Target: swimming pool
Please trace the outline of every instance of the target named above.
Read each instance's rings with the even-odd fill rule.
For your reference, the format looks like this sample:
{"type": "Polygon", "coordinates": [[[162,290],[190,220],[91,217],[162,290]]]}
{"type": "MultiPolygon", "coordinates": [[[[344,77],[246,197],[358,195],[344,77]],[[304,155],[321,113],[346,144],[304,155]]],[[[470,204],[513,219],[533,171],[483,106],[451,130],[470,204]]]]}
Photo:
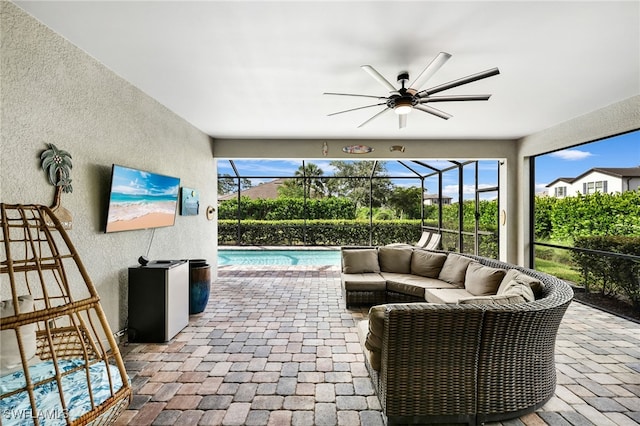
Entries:
{"type": "Polygon", "coordinates": [[[292,265],[340,265],[340,251],[327,249],[321,250],[313,250],[315,249],[303,250],[271,249],[246,250],[230,249],[219,249],[218,254],[218,266],[233,265],[279,265],[283,266],[292,265]]]}

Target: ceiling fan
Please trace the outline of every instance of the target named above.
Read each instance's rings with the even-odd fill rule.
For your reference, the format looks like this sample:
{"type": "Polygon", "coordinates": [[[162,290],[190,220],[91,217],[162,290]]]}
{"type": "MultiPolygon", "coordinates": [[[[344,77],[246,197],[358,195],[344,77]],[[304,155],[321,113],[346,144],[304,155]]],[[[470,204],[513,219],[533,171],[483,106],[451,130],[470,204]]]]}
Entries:
{"type": "Polygon", "coordinates": [[[418,76],[415,80],[406,87],[405,86],[409,80],[408,72],[399,73],[397,79],[401,86],[399,90],[395,87],[370,65],[364,65],[360,67],[389,91],[389,96],[381,96],[343,93],[325,92],[325,95],[349,96],[371,98],[380,100],[382,102],[328,114],[330,116],[377,106],[385,105],[385,108],[358,126],[358,128],[362,127],[391,109],[399,116],[399,128],[406,128],[407,116],[413,109],[416,109],[431,114],[446,120],[452,117],[450,114],[428,105],[430,103],[456,101],[486,101],[492,96],[487,94],[477,95],[447,95],[433,96],[434,94],[469,83],[493,76],[500,73],[498,68],[493,68],[436,86],[423,90],[419,89],[451,58],[451,54],[441,51],[434,59],[418,76]]]}

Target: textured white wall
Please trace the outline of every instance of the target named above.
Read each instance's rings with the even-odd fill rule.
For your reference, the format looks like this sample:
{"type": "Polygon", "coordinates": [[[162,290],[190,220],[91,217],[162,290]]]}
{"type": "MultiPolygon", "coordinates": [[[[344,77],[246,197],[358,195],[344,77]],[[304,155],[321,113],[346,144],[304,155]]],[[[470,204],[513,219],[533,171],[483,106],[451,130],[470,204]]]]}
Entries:
{"type": "Polygon", "coordinates": [[[153,230],[144,230],[103,234],[107,196],[112,163],[179,177],[182,185],[200,190],[201,211],[199,216],[178,216],[174,227],[157,228],[149,253],[149,258],[206,258],[216,265],[217,229],[215,221],[207,221],[204,211],[207,205],[216,205],[216,167],[212,155],[212,140],[204,134],[11,3],[2,1],[0,5],[1,19],[0,81],[1,85],[0,180],[0,202],[51,204],[54,191],[40,167],[39,156],[49,142],[73,155],[73,194],[63,194],[62,203],[73,215],[73,228],[69,234],[98,290],[109,322],[114,331],[123,327],[127,314],[127,267],[135,265],[139,256],[147,253],[153,230]]]}

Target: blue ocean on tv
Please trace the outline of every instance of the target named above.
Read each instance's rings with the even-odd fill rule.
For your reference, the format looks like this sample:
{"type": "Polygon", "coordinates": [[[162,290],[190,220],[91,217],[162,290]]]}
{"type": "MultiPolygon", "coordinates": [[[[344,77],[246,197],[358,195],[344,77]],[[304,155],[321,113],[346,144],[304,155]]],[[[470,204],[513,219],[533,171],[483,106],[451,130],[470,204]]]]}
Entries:
{"type": "Polygon", "coordinates": [[[172,225],[174,220],[178,202],[179,178],[170,177],[114,165],[109,203],[109,209],[107,221],[107,232],[114,230],[136,229],[151,227],[172,225]]]}
{"type": "Polygon", "coordinates": [[[111,203],[116,204],[128,204],[151,203],[162,202],[166,201],[171,202],[176,202],[176,194],[140,194],[124,193],[114,192],[111,196],[111,203]]]}

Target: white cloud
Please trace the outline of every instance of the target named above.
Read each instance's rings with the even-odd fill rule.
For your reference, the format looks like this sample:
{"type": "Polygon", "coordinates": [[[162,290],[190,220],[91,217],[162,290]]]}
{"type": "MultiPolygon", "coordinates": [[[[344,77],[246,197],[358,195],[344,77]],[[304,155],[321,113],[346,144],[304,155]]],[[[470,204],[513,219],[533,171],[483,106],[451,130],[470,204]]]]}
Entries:
{"type": "Polygon", "coordinates": [[[568,149],[566,150],[558,151],[550,154],[550,156],[564,160],[571,161],[578,161],[593,156],[591,152],[574,149],[568,149]]]}
{"type": "Polygon", "coordinates": [[[536,194],[540,194],[545,193],[545,195],[548,191],[548,188],[545,186],[548,184],[540,183],[536,183],[535,185],[535,189],[534,189],[536,194]]]}
{"type": "MultiPolygon", "coordinates": [[[[457,201],[459,185],[447,185],[443,187],[443,194],[451,197],[457,201]]],[[[467,200],[469,195],[475,195],[475,185],[463,185],[463,195],[467,200]]],[[[493,187],[496,185],[483,184],[479,184],[477,189],[483,189],[493,187]]],[[[484,199],[490,199],[496,195],[494,194],[489,194],[491,195],[483,194],[484,199]]]]}

